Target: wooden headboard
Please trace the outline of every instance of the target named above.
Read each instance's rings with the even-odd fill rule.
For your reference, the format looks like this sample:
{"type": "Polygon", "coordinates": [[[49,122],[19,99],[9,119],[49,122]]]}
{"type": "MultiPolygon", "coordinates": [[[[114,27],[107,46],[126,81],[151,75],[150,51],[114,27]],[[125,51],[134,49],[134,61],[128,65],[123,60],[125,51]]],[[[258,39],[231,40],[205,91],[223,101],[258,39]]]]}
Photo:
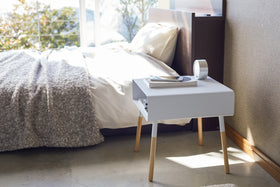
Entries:
{"type": "Polygon", "coordinates": [[[209,75],[213,78],[221,82],[223,81],[223,69],[224,47],[225,10],[225,0],[220,0],[222,9],[220,14],[215,10],[209,9],[205,8],[205,1],[212,1],[210,0],[196,0],[196,4],[188,3],[194,1],[194,0],[184,0],[184,5],[178,10],[157,9],[157,8],[150,9],[149,18],[149,22],[163,23],[161,22],[177,25],[179,29],[175,54],[172,66],[180,75],[193,75],[192,67],[195,59],[206,59],[209,67],[209,75]],[[199,2],[203,3],[203,7],[199,10],[199,2]]]}

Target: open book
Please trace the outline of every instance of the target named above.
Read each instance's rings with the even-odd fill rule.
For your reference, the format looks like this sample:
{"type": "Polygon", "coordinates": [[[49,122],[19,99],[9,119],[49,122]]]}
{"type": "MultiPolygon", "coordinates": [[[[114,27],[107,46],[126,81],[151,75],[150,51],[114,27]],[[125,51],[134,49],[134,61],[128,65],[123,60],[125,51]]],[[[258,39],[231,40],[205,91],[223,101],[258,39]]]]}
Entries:
{"type": "Polygon", "coordinates": [[[195,77],[184,76],[180,76],[182,77],[182,81],[173,82],[167,81],[158,81],[152,80],[149,78],[145,79],[145,81],[148,87],[151,88],[163,88],[178,87],[182,87],[197,86],[197,80],[193,78],[195,77]]]}

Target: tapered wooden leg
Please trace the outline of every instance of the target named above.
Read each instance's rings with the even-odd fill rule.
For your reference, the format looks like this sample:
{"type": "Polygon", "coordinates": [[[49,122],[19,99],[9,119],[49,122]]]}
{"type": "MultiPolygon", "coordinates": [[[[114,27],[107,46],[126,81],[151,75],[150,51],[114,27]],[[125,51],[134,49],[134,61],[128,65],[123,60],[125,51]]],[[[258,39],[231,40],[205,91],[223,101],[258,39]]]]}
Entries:
{"type": "Polygon", "coordinates": [[[230,172],[229,167],[228,158],[227,145],[226,136],[224,124],[224,118],[223,116],[219,116],[219,122],[220,128],[221,140],[223,152],[224,160],[224,165],[225,173],[228,174],[230,172]]]}
{"type": "Polygon", "coordinates": [[[149,167],[149,181],[151,182],[153,181],[154,167],[155,154],[156,150],[156,142],[157,138],[156,137],[152,137],[151,142],[150,152],[149,167]]]}
{"type": "Polygon", "coordinates": [[[224,159],[224,165],[225,173],[228,174],[229,172],[229,167],[228,158],[227,147],[226,136],[225,132],[220,132],[221,136],[222,147],[223,151],[224,159]]]}
{"type": "Polygon", "coordinates": [[[136,152],[140,151],[139,150],[140,141],[141,135],[142,122],[142,118],[143,118],[140,112],[138,119],[138,122],[136,136],[135,151],[136,152]]]}
{"type": "Polygon", "coordinates": [[[153,122],[152,131],[151,143],[150,152],[149,169],[149,176],[148,178],[151,183],[153,181],[154,167],[155,158],[156,148],[157,132],[157,123],[155,122],[153,122]]]}
{"type": "Polygon", "coordinates": [[[203,131],[202,122],[202,118],[198,118],[198,131],[199,145],[203,145],[203,131]]]}

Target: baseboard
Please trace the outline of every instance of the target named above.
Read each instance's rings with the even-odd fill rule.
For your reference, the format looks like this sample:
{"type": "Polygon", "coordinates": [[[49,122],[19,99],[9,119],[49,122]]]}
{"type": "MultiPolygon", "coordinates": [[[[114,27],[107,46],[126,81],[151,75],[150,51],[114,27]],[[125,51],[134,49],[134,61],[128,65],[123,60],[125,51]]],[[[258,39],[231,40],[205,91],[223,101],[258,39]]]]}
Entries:
{"type": "Polygon", "coordinates": [[[226,124],[225,126],[226,130],[226,135],[235,143],[246,153],[252,158],[264,169],[274,178],[279,182],[280,182],[280,166],[277,164],[267,156],[255,147],[248,141],[243,137],[235,130],[233,128],[226,124]]]}

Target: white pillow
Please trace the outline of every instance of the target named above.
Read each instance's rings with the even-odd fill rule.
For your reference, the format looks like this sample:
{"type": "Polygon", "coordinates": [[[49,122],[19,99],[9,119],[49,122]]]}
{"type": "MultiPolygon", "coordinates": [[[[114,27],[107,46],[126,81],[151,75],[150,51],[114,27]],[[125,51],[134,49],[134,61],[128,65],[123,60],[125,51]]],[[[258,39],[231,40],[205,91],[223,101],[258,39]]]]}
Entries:
{"type": "Polygon", "coordinates": [[[152,56],[164,62],[168,65],[171,66],[174,56],[176,45],[178,28],[176,26],[172,25],[164,24],[152,23],[148,23],[138,32],[134,38],[131,43],[132,45],[132,50],[135,52],[143,52],[152,56]]]}

